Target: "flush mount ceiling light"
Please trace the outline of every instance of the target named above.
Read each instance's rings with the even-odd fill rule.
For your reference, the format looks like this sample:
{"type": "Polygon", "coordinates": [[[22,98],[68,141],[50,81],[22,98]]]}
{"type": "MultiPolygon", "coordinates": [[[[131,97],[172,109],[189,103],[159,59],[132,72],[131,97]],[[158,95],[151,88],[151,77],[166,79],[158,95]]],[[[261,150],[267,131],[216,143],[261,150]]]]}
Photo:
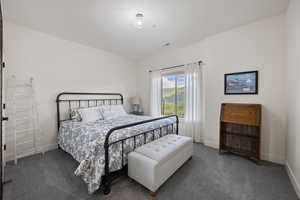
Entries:
{"type": "Polygon", "coordinates": [[[164,44],[163,43],[162,47],[167,47],[171,45],[172,44],[168,42],[164,44]]]}
{"type": "Polygon", "coordinates": [[[141,13],[137,13],[136,16],[134,26],[139,29],[143,28],[143,21],[144,15],[141,13]]]}

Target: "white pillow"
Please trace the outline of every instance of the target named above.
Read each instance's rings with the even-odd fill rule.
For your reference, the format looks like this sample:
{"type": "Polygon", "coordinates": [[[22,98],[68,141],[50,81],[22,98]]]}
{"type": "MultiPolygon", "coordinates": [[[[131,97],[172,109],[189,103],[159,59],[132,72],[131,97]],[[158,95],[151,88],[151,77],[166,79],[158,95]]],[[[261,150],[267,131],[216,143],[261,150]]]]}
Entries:
{"type": "Polygon", "coordinates": [[[101,111],[104,118],[105,119],[111,119],[121,116],[127,115],[127,114],[122,105],[103,105],[105,106],[101,106],[101,111]]]}
{"type": "Polygon", "coordinates": [[[92,122],[98,120],[103,120],[103,117],[101,113],[101,108],[99,107],[89,107],[91,108],[86,108],[78,109],[78,113],[79,113],[82,120],[82,122],[92,122]]]}

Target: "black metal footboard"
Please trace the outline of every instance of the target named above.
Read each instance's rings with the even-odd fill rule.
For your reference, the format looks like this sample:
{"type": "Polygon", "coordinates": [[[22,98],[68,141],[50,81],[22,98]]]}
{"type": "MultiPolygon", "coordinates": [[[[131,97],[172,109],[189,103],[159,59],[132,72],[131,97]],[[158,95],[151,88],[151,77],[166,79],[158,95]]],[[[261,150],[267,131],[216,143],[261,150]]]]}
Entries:
{"type": "Polygon", "coordinates": [[[102,179],[102,183],[103,189],[104,194],[109,194],[111,190],[111,184],[114,179],[127,172],[127,163],[125,166],[124,161],[124,144],[126,140],[134,139],[133,140],[134,146],[132,150],[133,150],[138,147],[137,146],[136,142],[136,138],[143,135],[144,140],[142,144],[147,144],[147,134],[152,134],[152,141],[156,139],[155,136],[155,131],[159,131],[158,139],[164,135],[171,134],[177,134],[178,136],[178,127],[179,123],[178,116],[176,115],[171,115],[169,116],[168,116],[152,119],[134,123],[124,125],[112,128],[107,133],[104,145],[105,153],[105,173],[102,179]],[[114,131],[139,125],[156,121],[169,118],[174,118],[175,116],[176,120],[176,121],[166,125],[134,135],[117,141],[114,141],[110,143],[109,140],[110,136],[112,135],[114,131]],[[110,161],[109,148],[113,145],[118,143],[121,145],[121,159],[122,169],[114,172],[110,172],[109,161],[110,161]],[[166,132],[167,133],[163,134],[163,129],[166,128],[166,132]],[[171,133],[169,132],[171,126],[171,133]]]}

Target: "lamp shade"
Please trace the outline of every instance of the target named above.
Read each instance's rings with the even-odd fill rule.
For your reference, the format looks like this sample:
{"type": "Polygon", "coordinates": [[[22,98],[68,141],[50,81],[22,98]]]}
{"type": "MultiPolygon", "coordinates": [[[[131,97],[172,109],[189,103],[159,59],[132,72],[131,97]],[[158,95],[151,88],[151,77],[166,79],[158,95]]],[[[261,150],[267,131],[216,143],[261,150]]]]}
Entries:
{"type": "Polygon", "coordinates": [[[131,99],[131,103],[134,104],[140,104],[140,98],[138,97],[134,97],[131,99]]]}

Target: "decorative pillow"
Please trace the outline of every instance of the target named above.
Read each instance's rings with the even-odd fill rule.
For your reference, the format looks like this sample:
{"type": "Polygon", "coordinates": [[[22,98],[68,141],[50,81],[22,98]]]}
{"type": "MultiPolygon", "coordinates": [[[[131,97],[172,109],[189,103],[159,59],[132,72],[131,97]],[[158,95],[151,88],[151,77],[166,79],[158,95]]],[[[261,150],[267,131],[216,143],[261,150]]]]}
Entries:
{"type": "Polygon", "coordinates": [[[127,115],[127,114],[122,105],[103,105],[105,106],[101,106],[101,111],[104,118],[105,119],[111,119],[121,116],[127,115]]]}
{"type": "Polygon", "coordinates": [[[78,122],[82,120],[80,115],[78,111],[78,109],[72,109],[71,112],[71,119],[74,121],[78,122]]]}
{"type": "Polygon", "coordinates": [[[89,107],[91,108],[86,108],[78,109],[78,113],[79,113],[82,120],[82,122],[92,122],[98,120],[103,120],[103,117],[101,112],[100,107],[89,107]]]}

